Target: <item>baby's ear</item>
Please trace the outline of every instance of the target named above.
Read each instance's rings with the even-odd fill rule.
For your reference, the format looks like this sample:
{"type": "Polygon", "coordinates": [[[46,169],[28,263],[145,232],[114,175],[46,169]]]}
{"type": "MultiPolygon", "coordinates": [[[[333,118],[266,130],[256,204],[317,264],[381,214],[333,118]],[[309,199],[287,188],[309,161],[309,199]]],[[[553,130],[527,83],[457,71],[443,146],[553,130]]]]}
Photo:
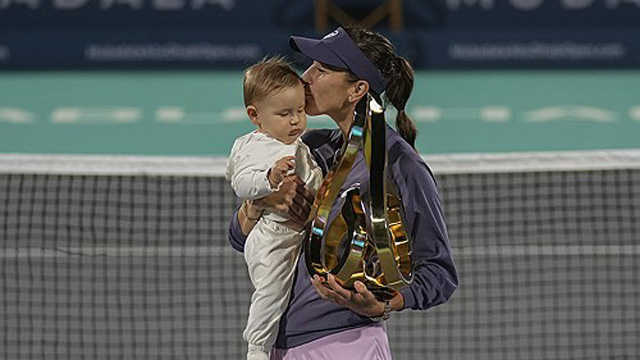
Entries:
{"type": "Polygon", "coordinates": [[[253,105],[249,105],[246,107],[246,111],[249,118],[252,123],[257,126],[260,126],[260,123],[258,119],[258,113],[256,107],[253,105]]]}

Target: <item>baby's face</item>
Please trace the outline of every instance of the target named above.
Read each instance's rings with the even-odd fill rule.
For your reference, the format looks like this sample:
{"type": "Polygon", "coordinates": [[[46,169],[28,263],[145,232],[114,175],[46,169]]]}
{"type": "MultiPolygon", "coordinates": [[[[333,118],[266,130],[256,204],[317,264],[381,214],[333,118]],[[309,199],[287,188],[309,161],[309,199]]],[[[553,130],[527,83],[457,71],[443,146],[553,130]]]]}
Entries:
{"type": "Polygon", "coordinates": [[[256,107],[258,115],[257,120],[259,124],[260,130],[286,144],[291,144],[301,135],[306,128],[307,124],[307,120],[305,110],[305,95],[303,86],[300,84],[294,87],[286,88],[272,95],[261,101],[256,103],[256,107]]]}

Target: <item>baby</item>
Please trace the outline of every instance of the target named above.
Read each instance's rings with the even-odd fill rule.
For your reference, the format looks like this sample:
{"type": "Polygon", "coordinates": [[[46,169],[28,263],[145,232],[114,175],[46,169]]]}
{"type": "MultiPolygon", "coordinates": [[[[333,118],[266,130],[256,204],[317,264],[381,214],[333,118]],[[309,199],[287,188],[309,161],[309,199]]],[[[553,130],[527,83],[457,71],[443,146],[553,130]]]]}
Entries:
{"type": "MultiPolygon", "coordinates": [[[[246,110],[248,116],[257,129],[236,139],[230,155],[225,174],[237,196],[245,200],[255,200],[276,191],[285,177],[294,173],[301,179],[312,192],[316,192],[322,181],[322,174],[305,144],[299,138],[306,129],[305,94],[301,79],[288,63],[281,58],[270,58],[253,65],[245,71],[243,87],[246,110]]],[[[270,211],[264,211],[247,238],[244,255],[250,277],[255,290],[253,294],[246,328],[243,335],[248,344],[247,360],[267,360],[278,333],[279,322],[288,304],[298,258],[300,254],[304,233],[293,230],[283,225],[288,219],[270,211]]]]}

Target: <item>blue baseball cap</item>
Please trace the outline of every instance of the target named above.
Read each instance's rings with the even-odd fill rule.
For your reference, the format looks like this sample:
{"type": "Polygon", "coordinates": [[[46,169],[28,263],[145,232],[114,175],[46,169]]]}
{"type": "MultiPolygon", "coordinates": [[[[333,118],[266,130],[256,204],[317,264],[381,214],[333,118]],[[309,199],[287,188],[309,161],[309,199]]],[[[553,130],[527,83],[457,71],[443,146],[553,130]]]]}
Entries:
{"type": "Polygon", "coordinates": [[[386,87],[387,83],[383,76],[373,63],[368,59],[355,43],[348,35],[342,27],[338,27],[337,29],[327,34],[321,39],[314,39],[295,36],[290,36],[289,43],[294,50],[299,52],[316,61],[340,68],[349,70],[359,78],[368,82],[371,90],[378,94],[382,93],[386,87]]]}

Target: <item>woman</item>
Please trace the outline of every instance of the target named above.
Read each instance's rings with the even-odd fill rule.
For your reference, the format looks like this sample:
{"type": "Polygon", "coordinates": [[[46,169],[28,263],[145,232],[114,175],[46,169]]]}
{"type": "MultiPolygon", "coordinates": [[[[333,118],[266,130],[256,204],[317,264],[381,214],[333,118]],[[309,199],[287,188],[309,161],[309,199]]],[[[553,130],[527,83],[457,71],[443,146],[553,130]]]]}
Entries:
{"type": "MultiPolygon", "coordinates": [[[[391,359],[385,324],[379,321],[388,318],[390,312],[406,309],[425,310],[448,300],[458,285],[457,273],[452,259],[441,205],[432,173],[414,148],[416,129],[404,110],[413,86],[413,71],[406,59],[396,56],[392,44],[380,34],[356,27],[345,29],[339,28],[319,40],[296,37],[290,39],[291,47],[312,59],[313,63],[302,76],[305,85],[306,101],[305,110],[308,115],[327,114],[337,124],[339,129],[309,131],[303,138],[325,174],[339,157],[340,150],[352,122],[356,104],[369,92],[377,99],[383,98],[398,110],[396,124],[397,132],[387,125],[388,172],[397,187],[403,202],[407,231],[412,241],[412,260],[415,267],[413,283],[388,302],[378,301],[362,283],[357,282],[354,290],[344,289],[331,274],[326,280],[316,277],[310,280],[302,255],[299,259],[297,273],[288,310],[281,320],[280,331],[271,359],[391,359]]],[[[230,229],[230,242],[235,249],[242,251],[246,237],[264,207],[290,217],[292,226],[300,229],[304,227],[313,198],[300,179],[290,176],[278,191],[254,203],[246,203],[233,216],[230,229]]],[[[368,170],[363,156],[360,152],[342,189],[344,190],[357,183],[364,190],[368,185],[368,170]]],[[[339,199],[333,206],[334,210],[343,207],[339,199]]]]}

